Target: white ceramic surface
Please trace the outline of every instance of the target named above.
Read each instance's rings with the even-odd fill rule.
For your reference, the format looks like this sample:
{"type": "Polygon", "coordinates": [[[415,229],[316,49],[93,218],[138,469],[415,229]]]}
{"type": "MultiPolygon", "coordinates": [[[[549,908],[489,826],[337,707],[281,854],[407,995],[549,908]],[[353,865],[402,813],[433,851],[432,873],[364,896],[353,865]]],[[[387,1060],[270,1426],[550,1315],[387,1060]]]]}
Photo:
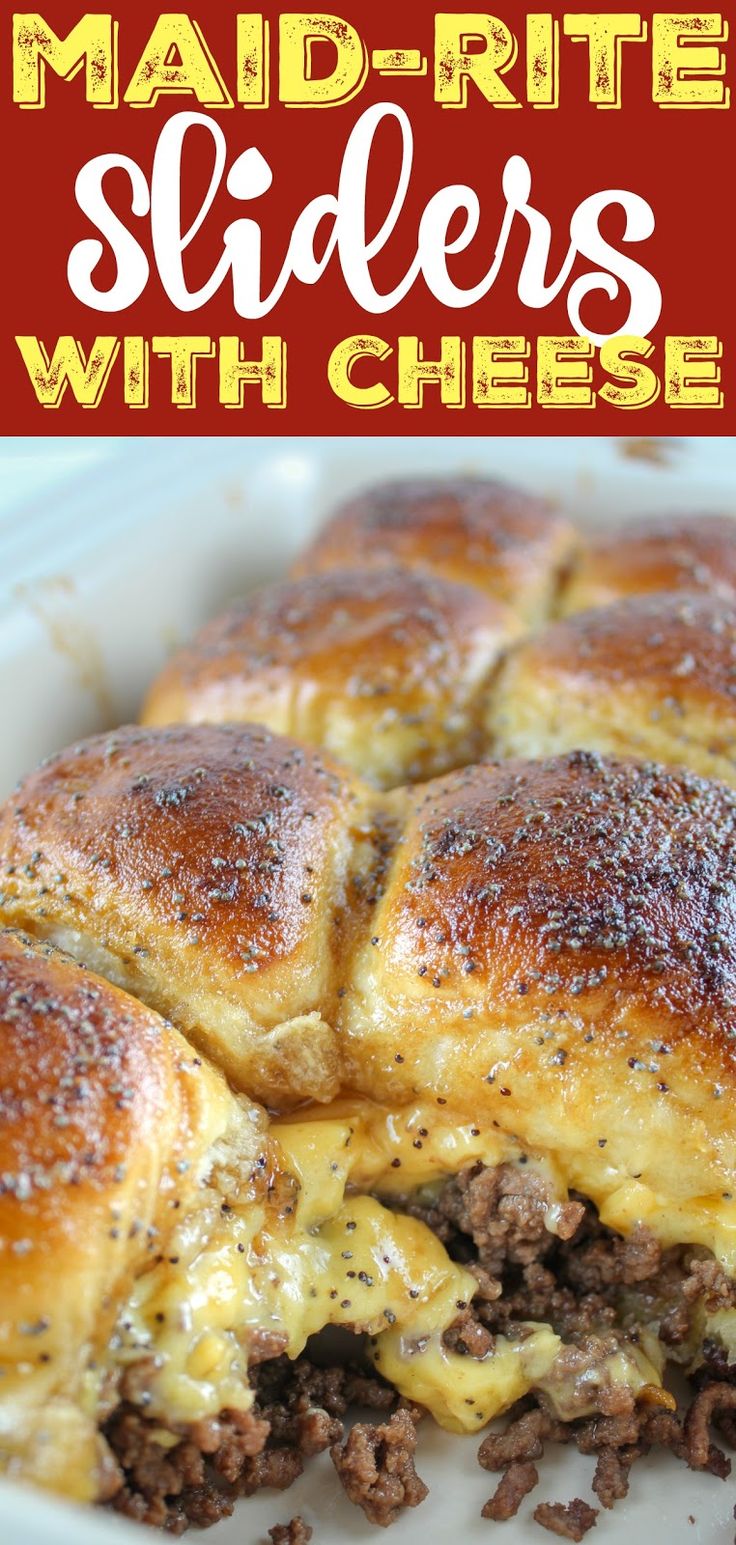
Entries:
{"type": "MultiPolygon", "coordinates": [[[[17,445],[0,450],[0,794],[42,756],[81,734],[134,716],[146,683],[171,647],[226,598],[280,571],[335,498],[387,471],[489,469],[554,495],[586,524],[660,508],[736,511],[736,441],[703,439],[676,442],[661,466],[623,455],[619,441],[601,440],[345,440],[137,441],[56,443],[52,468],[42,447],[20,467],[17,445]],[[33,487],[41,491],[18,504],[18,493],[33,487]]],[[[474,1441],[448,1437],[426,1423],[421,1432],[418,1469],[431,1487],[426,1504],[403,1517],[388,1536],[394,1545],[462,1540],[464,1545],[483,1545],[499,1528],[502,1545],[551,1540],[530,1518],[537,1500],[591,1499],[592,1461],[561,1449],[544,1461],[540,1489],[522,1505],[518,1519],[499,1527],[478,1517],[495,1481],[476,1466],[474,1441]]],[[[692,1474],[666,1456],[636,1467],[629,1499],[598,1519],[593,1545],[733,1545],[736,1485],[692,1474]]],[[[203,1536],[209,1545],[268,1545],[267,1527],[300,1511],[315,1528],[314,1545],[359,1545],[378,1536],[344,1498],[329,1461],[323,1456],[288,1494],[267,1493],[239,1505],[234,1516],[203,1536]]],[[[0,1485],[0,1545],[116,1545],[154,1537],[109,1517],[0,1485]]]]}

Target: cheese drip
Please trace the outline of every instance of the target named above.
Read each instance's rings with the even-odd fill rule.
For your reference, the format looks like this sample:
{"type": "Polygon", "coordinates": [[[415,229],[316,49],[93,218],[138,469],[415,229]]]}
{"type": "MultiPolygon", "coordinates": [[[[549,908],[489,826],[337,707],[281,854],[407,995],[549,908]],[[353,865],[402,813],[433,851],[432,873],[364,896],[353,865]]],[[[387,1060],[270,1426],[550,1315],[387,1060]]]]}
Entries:
{"type": "MultiPolygon", "coordinates": [[[[271,1129],[280,1175],[292,1177],[280,1207],[250,1197],[222,1213],[211,1201],[177,1229],[164,1261],[140,1277],[120,1324],[115,1359],[131,1363],[152,1352],[158,1366],[147,1378],[147,1409],[161,1421],[180,1425],[228,1407],[245,1409],[253,1402],[247,1381],[248,1348],[263,1332],[281,1335],[287,1355],[297,1358],[311,1335],[331,1324],[367,1333],[375,1366],[405,1395],[426,1405],[440,1424],[457,1431],[474,1431],[551,1374],[562,1342],[549,1326],[528,1322],[512,1337],[498,1337],[486,1358],[475,1360],[447,1348],[442,1335],[471,1300],[477,1287],[472,1273],[451,1260],[437,1236],[420,1221],[390,1209],[398,1195],[430,1189],[472,1162],[533,1164],[543,1173],[551,1198],[546,1224],[553,1233],[559,1206],[568,1196],[562,1173],[552,1160],[529,1158],[508,1135],[454,1122],[421,1105],[396,1113],[358,1101],[344,1101],[277,1121],[271,1129]]],[[[660,1382],[659,1370],[622,1352],[604,1375],[639,1387],[660,1382]]]]}

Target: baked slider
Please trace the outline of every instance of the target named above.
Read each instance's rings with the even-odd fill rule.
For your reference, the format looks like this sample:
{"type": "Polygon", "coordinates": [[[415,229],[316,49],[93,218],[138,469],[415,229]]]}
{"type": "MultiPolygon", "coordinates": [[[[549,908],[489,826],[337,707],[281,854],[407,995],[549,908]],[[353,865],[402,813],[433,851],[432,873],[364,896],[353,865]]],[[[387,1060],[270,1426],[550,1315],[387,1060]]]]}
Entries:
{"type": "MultiPolygon", "coordinates": [[[[188,1523],[210,1524],[231,1511],[236,1496],[294,1481],[303,1459],[339,1438],[342,1424],[321,1405],[320,1373],[298,1358],[311,1332],[338,1323],[371,1335],[376,1349],[391,1325],[419,1338],[448,1329],[457,1317],[456,1300],[476,1289],[471,1272],[451,1261],[438,1237],[422,1221],[391,1213],[371,1196],[344,1196],[355,1163],[346,1122],[288,1129],[289,1160],[257,1107],[232,1093],[222,1076],[158,1015],[50,947],[8,931],[0,933],[0,1044],[3,1071],[0,1140],[0,1474],[81,1500],[109,1502],[120,1512],[177,1533],[188,1523]],[[294,1366],[290,1405],[283,1405],[277,1394],[287,1357],[294,1366]]],[[[453,1363],[462,1370],[462,1357],[451,1351],[447,1377],[451,1399],[453,1363]]],[[[332,1372],[329,1403],[333,1414],[340,1389],[332,1372]]]]}
{"type": "Polygon", "coordinates": [[[559,612],[565,615],[634,595],[681,590],[705,594],[733,602],[736,598],[736,520],[726,515],[664,513],[629,520],[589,537],[581,546],[560,593],[559,612]]]}
{"type": "Polygon", "coordinates": [[[395,567],[378,571],[340,570],[269,587],[247,598],[202,629],[190,645],[175,654],[151,688],[142,715],[144,724],[254,721],[324,749],[383,788],[423,779],[477,759],[485,748],[482,705],[503,644],[516,632],[513,614],[488,595],[469,585],[395,567]]]}
{"type": "Polygon", "coordinates": [[[568,617],[522,643],[506,660],[492,693],[488,719],[489,735],[496,754],[502,757],[550,755],[579,747],[687,766],[698,773],[736,784],[736,604],[705,595],[666,593],[627,599],[568,617]]]}
{"type": "Polygon", "coordinates": [[[521,627],[539,626],[551,613],[563,572],[572,559],[576,537],[567,519],[546,501],[495,479],[455,476],[398,480],[375,486],[347,501],[326,523],[293,569],[297,575],[341,568],[372,568],[398,564],[475,586],[513,611],[521,627]]]}
{"type": "Polygon", "coordinates": [[[338,978],[336,960],[348,875],[360,832],[369,819],[360,786],[300,746],[253,727],[204,726],[155,730],[131,728],[95,738],[54,756],[24,783],[0,816],[0,877],[3,919],[61,946],[170,1018],[221,1066],[240,1089],[278,1108],[307,1098],[330,1099],[339,1087],[338,1054],[333,1026],[338,978]]]}

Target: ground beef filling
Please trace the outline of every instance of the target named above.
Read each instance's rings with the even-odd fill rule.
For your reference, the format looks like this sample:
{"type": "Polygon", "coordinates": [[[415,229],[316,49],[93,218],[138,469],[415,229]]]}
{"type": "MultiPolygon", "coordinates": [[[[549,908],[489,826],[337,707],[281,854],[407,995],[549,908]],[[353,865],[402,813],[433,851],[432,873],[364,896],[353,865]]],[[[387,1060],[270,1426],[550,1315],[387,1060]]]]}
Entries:
{"type": "Polygon", "coordinates": [[[535,1488],[539,1480],[539,1476],[536,1466],[529,1461],[514,1460],[506,1468],[494,1493],[482,1510],[482,1517],[498,1522],[506,1521],[515,1516],[524,1497],[535,1488]]]}
{"type": "MultiPolygon", "coordinates": [[[[686,1249],[663,1250],[647,1229],[637,1229],[624,1240],[600,1224],[593,1204],[574,1198],[556,1209],[556,1233],[545,1227],[550,1200],[543,1178],[519,1165],[503,1165],[491,1171],[478,1163],[448,1182],[431,1206],[408,1203],[407,1210],[424,1220],[440,1237],[453,1258],[468,1264],[478,1279],[478,1290],[471,1306],[461,1314],[445,1337],[447,1345],[473,1356],[486,1355],[495,1334],[506,1333],[519,1321],[533,1320],[551,1324],[569,1347],[569,1362],[583,1369],[621,1344],[628,1330],[635,1340],[637,1321],[653,1325],[672,1356],[691,1339],[702,1307],[711,1312],[736,1305],[736,1286],[713,1260],[686,1249]],[[477,1327],[491,1334],[489,1341],[477,1327]]],[[[702,1350],[707,1377],[732,1377],[722,1347],[706,1342],[702,1350]]],[[[564,1377],[569,1371],[562,1360],[559,1370],[564,1377]]]]}
{"type": "MultiPolygon", "coordinates": [[[[481,1466],[502,1476],[482,1515],[497,1521],[512,1517],[538,1480],[536,1465],[547,1443],[575,1442],[580,1452],[596,1458],[591,1488],[605,1510],[627,1494],[632,1464],[656,1446],[668,1448],[693,1468],[725,1478],[731,1463],[711,1439],[711,1429],[736,1447],[736,1372],[719,1343],[706,1341],[693,1383],[694,1397],[684,1417],[660,1407],[636,1403],[629,1386],[601,1383],[596,1414],[574,1408],[577,1385],[589,1400],[590,1372],[637,1335],[636,1319],[655,1325],[671,1356],[685,1358],[697,1314],[735,1305],[736,1290],[714,1261],[687,1250],[663,1251],[644,1229],[623,1240],[602,1226],[591,1203],[573,1198],[555,1210],[556,1234],[546,1227],[550,1199],[543,1177],[522,1165],[473,1166],[449,1181],[429,1206],[408,1198],[403,1209],[424,1220],[441,1238],[452,1257],[469,1265],[478,1283],[477,1293],[444,1335],[447,1346],[462,1355],[485,1358],[499,1334],[512,1334],[519,1321],[550,1323],[567,1344],[554,1369],[566,1396],[566,1421],[558,1419],[547,1396],[527,1397],[510,1415],[505,1432],[488,1434],[478,1451],[481,1466]]],[[[419,1412],[365,1366],[321,1367],[304,1357],[292,1362],[280,1354],[278,1339],[265,1337],[253,1350],[250,1373],[256,1401],[248,1413],[229,1412],[196,1424],[163,1445],[160,1424],[144,1416],[133,1372],[120,1388],[121,1401],[105,1423],[104,1434],[120,1469],[113,1508],[177,1535],[190,1525],[207,1526],[232,1512],[236,1500],[265,1487],[284,1491],[302,1472],[305,1460],[328,1449],[347,1495],[375,1525],[386,1526],[428,1494],[413,1465],[419,1412]],[[375,1424],[360,1422],[345,1436],[342,1419],[354,1407],[373,1409],[381,1416],[375,1424]]],[[[596,1510],[577,1498],[569,1503],[543,1503],[533,1512],[536,1522],[565,1539],[578,1540],[595,1524],[596,1510]]],[[[278,1538],[307,1539],[301,1520],[292,1520],[278,1538]]]]}
{"type": "MultiPolygon", "coordinates": [[[[411,1208],[437,1227],[451,1255],[469,1261],[480,1282],[477,1295],[446,1335],[445,1342],[468,1355],[482,1355],[484,1332],[491,1350],[495,1335],[512,1331],[516,1322],[529,1319],[550,1323],[567,1344],[555,1366],[555,1378],[568,1389],[578,1381],[589,1396],[588,1374],[606,1356],[637,1337],[636,1318],[653,1325],[672,1357],[693,1338],[696,1314],[735,1306],[736,1289],[714,1260],[683,1249],[664,1251],[643,1228],[624,1240],[602,1226],[590,1202],[570,1203],[579,1214],[563,1209],[558,1234],[547,1232],[539,1209],[540,1179],[508,1165],[494,1174],[477,1165],[448,1183],[431,1209],[411,1208]]],[[[479,1448],[479,1463],[502,1477],[483,1514],[492,1519],[512,1517],[536,1481],[536,1465],[548,1443],[575,1443],[581,1453],[595,1456],[592,1488],[602,1508],[609,1509],[628,1493],[632,1464],[655,1447],[667,1448],[691,1467],[726,1479],[731,1462],[711,1440],[711,1428],[736,1448],[736,1370],[720,1345],[707,1341],[701,1349],[702,1363],[691,1379],[695,1396],[684,1414],[637,1402],[627,1386],[600,1387],[598,1412],[561,1421],[544,1397],[528,1397],[510,1414],[505,1431],[488,1435],[479,1448]]],[[[536,1523],[565,1538],[579,1541],[595,1523],[597,1511],[578,1498],[568,1504],[542,1504],[533,1511],[536,1523]]]]}

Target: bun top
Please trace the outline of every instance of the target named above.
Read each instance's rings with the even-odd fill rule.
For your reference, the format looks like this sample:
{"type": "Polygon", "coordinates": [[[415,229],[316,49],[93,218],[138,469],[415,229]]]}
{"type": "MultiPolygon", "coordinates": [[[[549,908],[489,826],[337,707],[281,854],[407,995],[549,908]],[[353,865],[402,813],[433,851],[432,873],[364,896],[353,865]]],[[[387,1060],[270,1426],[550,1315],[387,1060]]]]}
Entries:
{"type": "Polygon", "coordinates": [[[172,1206],[187,1200],[209,1162],[210,1151],[231,1123],[235,1103],[222,1078],[199,1059],[177,1032],[144,1006],[50,948],[8,931],[0,933],[0,1057],[3,1065],[0,1110],[0,1358],[4,1395],[17,1416],[30,1402],[43,1403],[43,1387],[72,1394],[72,1383],[80,1376],[79,1349],[104,1346],[115,1310],[108,1297],[159,1245],[173,1219],[172,1206]]]}
{"type": "Polygon", "coordinates": [[[581,551],[568,583],[563,590],[560,610],[565,614],[609,603],[623,597],[660,591],[679,591],[700,592],[731,601],[736,600],[736,522],[733,517],[702,514],[680,515],[666,513],[628,521],[624,525],[589,537],[581,551]]]}
{"type": "Polygon", "coordinates": [[[482,693],[503,645],[515,631],[514,617],[490,596],[473,587],[410,570],[392,567],[376,570],[338,570],[272,586],[240,602],[210,624],[167,665],[150,692],[143,714],[144,723],[255,721],[324,748],[383,787],[422,778],[474,759],[483,750],[482,693]]]}
{"type": "Polygon", "coordinates": [[[550,503],[497,480],[471,476],[446,478],[419,478],[391,481],[368,490],[347,501],[324,526],[295,568],[297,574],[357,566],[369,568],[396,563],[476,586],[513,610],[521,623],[529,624],[545,618],[563,566],[571,556],[575,540],[569,523],[550,503]]]}
{"type": "Polygon", "coordinates": [[[63,944],[168,1016],[206,1048],[242,1089],[276,1103],[291,1099],[330,1097],[336,1089],[337,1064],[333,1033],[320,1015],[330,1016],[336,990],[335,955],[351,850],[350,827],[365,820],[361,790],[314,753],[256,727],[206,726],[156,730],[129,728],[87,741],[52,758],[25,781],[0,820],[0,873],[3,877],[5,919],[63,944]],[[289,1021],[299,1021],[298,1039],[286,1033],[289,1021]]]}

